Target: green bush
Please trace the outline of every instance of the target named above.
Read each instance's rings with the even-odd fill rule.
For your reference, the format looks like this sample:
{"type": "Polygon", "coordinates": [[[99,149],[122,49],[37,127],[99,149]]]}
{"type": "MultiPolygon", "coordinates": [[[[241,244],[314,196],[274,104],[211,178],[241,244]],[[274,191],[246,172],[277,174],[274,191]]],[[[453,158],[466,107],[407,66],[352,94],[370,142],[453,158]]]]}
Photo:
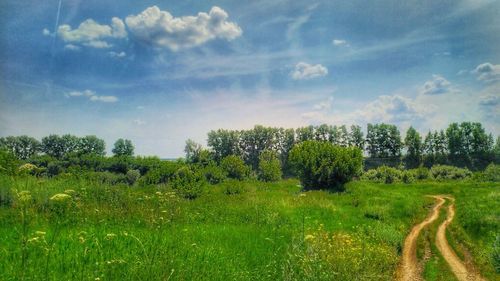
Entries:
{"type": "Polygon", "coordinates": [[[281,180],[282,176],[281,164],[276,152],[269,150],[265,150],[260,154],[259,159],[259,166],[258,175],[260,180],[269,182],[281,180]]]}
{"type": "Polygon", "coordinates": [[[204,175],[206,180],[209,184],[217,184],[223,182],[227,177],[223,169],[220,167],[214,164],[209,164],[209,165],[205,167],[201,170],[204,175]]]}
{"type": "Polygon", "coordinates": [[[54,161],[48,163],[46,172],[48,176],[56,176],[64,171],[64,163],[61,161],[54,161]]]}
{"type": "Polygon", "coordinates": [[[500,165],[496,165],[492,163],[491,164],[487,166],[487,167],[482,174],[482,178],[484,181],[499,182],[500,182],[500,165]]]}
{"type": "Polygon", "coordinates": [[[141,175],[139,170],[129,170],[126,175],[127,183],[128,181],[129,185],[133,185],[140,177],[141,175]]]}
{"type": "Polygon", "coordinates": [[[187,199],[194,199],[198,197],[202,194],[204,185],[205,184],[203,176],[200,172],[194,170],[188,166],[184,166],[177,170],[170,182],[170,186],[183,197],[187,199]]]}
{"type": "Polygon", "coordinates": [[[222,184],[222,189],[224,194],[229,195],[235,195],[244,193],[246,190],[242,182],[237,180],[228,180],[222,184]]]}
{"type": "Polygon", "coordinates": [[[362,179],[376,182],[389,184],[402,181],[403,176],[403,172],[395,168],[389,167],[384,165],[377,168],[378,169],[373,169],[369,170],[363,174],[362,179]]]}
{"type": "Polygon", "coordinates": [[[355,147],[344,147],[336,146],[329,142],[315,141],[305,141],[294,146],[290,152],[289,161],[301,181],[302,185],[305,189],[320,189],[324,188],[339,191],[344,189],[343,185],[349,181],[354,177],[360,174],[362,170],[363,158],[361,150],[355,147]]]}
{"type": "Polygon", "coordinates": [[[411,183],[415,182],[416,178],[415,172],[411,170],[406,170],[401,172],[401,181],[404,183],[411,183]]]}
{"type": "Polygon", "coordinates": [[[175,162],[171,162],[163,161],[156,167],[151,168],[153,169],[148,170],[146,174],[139,179],[139,185],[151,185],[162,184],[166,183],[171,180],[176,172],[183,164],[175,162]]]}
{"type": "Polygon", "coordinates": [[[452,166],[444,165],[435,165],[430,169],[430,173],[434,179],[439,180],[459,180],[469,178],[472,176],[472,172],[465,168],[460,168],[452,166]]]}
{"type": "Polygon", "coordinates": [[[19,162],[15,156],[10,152],[6,150],[0,149],[0,173],[3,173],[8,175],[12,175],[16,174],[18,166],[19,166],[19,162]]]}
{"type": "Polygon", "coordinates": [[[413,171],[416,180],[425,180],[429,178],[429,169],[425,167],[420,167],[418,168],[410,170],[413,171]]]}
{"type": "Polygon", "coordinates": [[[122,174],[105,171],[106,172],[87,172],[86,177],[90,180],[96,181],[97,183],[102,184],[114,185],[121,184],[129,182],[128,181],[126,176],[122,174]]]}
{"type": "Polygon", "coordinates": [[[223,170],[227,175],[230,178],[235,179],[242,180],[248,177],[251,169],[247,166],[241,158],[235,155],[229,155],[222,160],[220,165],[223,170]]]}

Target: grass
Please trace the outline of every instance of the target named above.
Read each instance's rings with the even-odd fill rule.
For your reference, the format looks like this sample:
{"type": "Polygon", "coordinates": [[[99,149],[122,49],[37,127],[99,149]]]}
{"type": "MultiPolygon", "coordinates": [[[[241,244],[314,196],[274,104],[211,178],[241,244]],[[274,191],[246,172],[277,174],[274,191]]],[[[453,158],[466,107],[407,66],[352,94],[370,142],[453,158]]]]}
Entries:
{"type": "MultiPolygon", "coordinates": [[[[422,220],[428,213],[433,200],[423,196],[427,194],[452,194],[456,199],[457,216],[450,228],[453,237],[459,238],[470,253],[483,275],[492,280],[497,277],[491,258],[495,237],[499,232],[500,190],[496,184],[479,184],[464,182],[427,182],[411,184],[378,184],[367,182],[353,182],[347,185],[347,191],[341,194],[318,191],[301,192],[298,181],[291,179],[273,183],[250,181],[243,182],[237,193],[228,195],[224,184],[209,186],[201,197],[191,201],[180,198],[166,186],[135,187],[102,185],[71,177],[47,179],[30,177],[12,178],[0,175],[0,269],[2,280],[333,280],[389,280],[393,278],[399,259],[404,238],[414,224],[422,220]],[[60,204],[49,199],[54,195],[65,192],[72,195],[72,200],[60,204]],[[19,191],[29,191],[31,199],[23,201],[19,199],[19,191]]],[[[443,271],[438,255],[433,255],[438,261],[438,269],[432,269],[433,259],[428,261],[425,272],[443,271]]]]}

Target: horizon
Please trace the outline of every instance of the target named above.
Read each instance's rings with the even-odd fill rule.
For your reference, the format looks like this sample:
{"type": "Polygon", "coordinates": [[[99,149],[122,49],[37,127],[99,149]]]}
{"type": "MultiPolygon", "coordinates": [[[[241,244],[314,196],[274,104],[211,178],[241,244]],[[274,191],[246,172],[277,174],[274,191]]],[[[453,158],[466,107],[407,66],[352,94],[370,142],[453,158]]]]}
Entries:
{"type": "Polygon", "coordinates": [[[255,1],[249,4],[226,1],[186,1],[168,4],[163,1],[121,1],[119,6],[110,1],[46,1],[31,5],[28,13],[24,2],[8,0],[2,3],[2,23],[0,29],[0,137],[12,135],[28,135],[39,139],[50,134],[96,135],[106,141],[108,154],[117,138],[132,139],[137,155],[155,155],[163,159],[176,159],[184,156],[184,143],[189,138],[206,146],[207,132],[221,128],[238,130],[251,128],[255,125],[294,128],[325,123],[331,125],[360,125],[366,134],[366,123],[387,123],[397,125],[403,135],[411,124],[424,136],[428,130],[444,130],[449,123],[466,121],[481,122],[489,134],[500,135],[500,17],[500,3],[496,1],[458,1],[402,3],[398,0],[367,4],[363,1],[255,1]]]}

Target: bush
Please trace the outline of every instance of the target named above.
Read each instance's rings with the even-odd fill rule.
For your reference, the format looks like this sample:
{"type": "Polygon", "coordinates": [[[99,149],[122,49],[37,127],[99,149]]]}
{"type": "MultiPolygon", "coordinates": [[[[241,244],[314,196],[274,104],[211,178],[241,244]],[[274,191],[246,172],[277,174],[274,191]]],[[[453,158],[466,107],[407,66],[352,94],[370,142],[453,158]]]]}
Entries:
{"type": "Polygon", "coordinates": [[[64,166],[62,162],[60,161],[52,161],[54,162],[49,162],[47,166],[47,170],[46,171],[48,176],[56,176],[62,172],[64,171],[64,166]]]}
{"type": "Polygon", "coordinates": [[[468,178],[472,176],[472,172],[465,168],[460,168],[452,166],[442,165],[435,165],[430,169],[430,173],[434,179],[439,180],[459,180],[468,178]]]}
{"type": "Polygon", "coordinates": [[[294,146],[290,152],[289,161],[301,181],[302,185],[305,189],[318,189],[325,188],[339,191],[343,191],[343,185],[349,181],[354,177],[360,174],[362,170],[363,158],[361,150],[355,147],[344,147],[336,146],[329,142],[313,141],[305,141],[294,146]]]}
{"type": "Polygon", "coordinates": [[[280,180],[282,176],[281,164],[275,151],[265,150],[260,154],[259,159],[259,168],[258,175],[260,180],[269,182],[276,181],[280,180]]]}
{"type": "Polygon", "coordinates": [[[484,181],[499,182],[500,180],[500,165],[496,165],[492,163],[493,164],[488,165],[484,172],[482,172],[482,178],[484,181]]]}
{"type": "Polygon", "coordinates": [[[127,183],[128,181],[129,185],[133,185],[140,177],[141,175],[139,170],[129,170],[126,175],[127,183]]]}
{"type": "Polygon", "coordinates": [[[2,149],[0,149],[0,173],[3,173],[8,175],[12,175],[16,174],[18,165],[19,165],[19,161],[17,159],[12,153],[2,149]]]}
{"type": "Polygon", "coordinates": [[[90,180],[96,181],[101,184],[115,185],[125,183],[127,183],[127,179],[125,175],[121,174],[113,173],[106,171],[104,172],[87,172],[86,177],[90,180]]]}
{"type": "Polygon", "coordinates": [[[376,182],[389,184],[401,181],[403,176],[403,172],[395,168],[390,167],[386,166],[381,166],[376,169],[373,169],[369,170],[363,174],[362,179],[376,182]]]}
{"type": "Polygon", "coordinates": [[[222,182],[227,178],[225,173],[223,169],[220,167],[213,164],[210,164],[202,169],[202,172],[205,177],[206,181],[210,184],[217,184],[222,182]]]}
{"type": "Polygon", "coordinates": [[[411,170],[406,170],[401,172],[401,178],[402,182],[406,183],[408,183],[406,184],[415,182],[416,176],[415,177],[415,172],[411,170]]]}
{"type": "Polygon", "coordinates": [[[178,169],[183,165],[175,162],[169,162],[165,161],[160,163],[159,167],[154,167],[150,170],[142,177],[139,180],[140,185],[144,185],[159,184],[166,183],[171,180],[174,175],[178,169]]]}
{"type": "Polygon", "coordinates": [[[221,167],[228,177],[234,179],[242,180],[248,177],[250,173],[250,168],[246,165],[242,159],[235,155],[230,155],[226,157],[221,161],[221,167]]]}
{"type": "Polygon", "coordinates": [[[421,168],[412,169],[411,171],[414,173],[416,181],[417,180],[425,180],[429,178],[429,169],[424,167],[419,167],[421,168]]]}
{"type": "Polygon", "coordinates": [[[227,195],[235,195],[244,193],[246,190],[242,182],[237,180],[229,180],[225,182],[224,182],[222,186],[223,188],[223,193],[227,195]]]}
{"type": "Polygon", "coordinates": [[[170,182],[170,186],[176,191],[183,197],[187,199],[194,199],[200,196],[203,191],[204,181],[203,177],[200,172],[194,171],[188,166],[184,166],[177,170],[170,182]]]}

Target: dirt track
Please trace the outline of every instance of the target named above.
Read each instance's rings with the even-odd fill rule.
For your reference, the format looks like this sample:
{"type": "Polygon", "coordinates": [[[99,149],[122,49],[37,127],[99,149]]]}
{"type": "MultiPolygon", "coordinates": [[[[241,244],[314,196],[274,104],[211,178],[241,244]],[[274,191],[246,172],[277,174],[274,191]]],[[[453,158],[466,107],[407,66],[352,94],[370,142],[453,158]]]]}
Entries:
{"type": "Polygon", "coordinates": [[[411,231],[409,235],[406,237],[403,248],[402,259],[398,274],[398,280],[405,281],[412,281],[423,280],[421,277],[416,251],[417,249],[417,240],[420,233],[422,229],[436,220],[439,216],[439,211],[442,205],[445,203],[445,199],[443,197],[435,196],[438,201],[438,203],[434,206],[432,211],[426,219],[422,222],[414,226],[411,231]]]}
{"type": "Polygon", "coordinates": [[[449,245],[446,236],[446,228],[451,223],[454,218],[455,213],[454,198],[442,195],[432,196],[437,202],[430,214],[424,221],[414,226],[410,233],[406,238],[404,244],[401,263],[397,275],[397,280],[404,281],[416,281],[423,280],[416,253],[417,247],[417,239],[422,229],[438,219],[440,209],[448,198],[452,203],[448,206],[447,219],[442,222],[437,231],[436,236],[436,246],[448,264],[451,270],[459,281],[487,281],[475,272],[467,268],[449,245]]]}
{"type": "Polygon", "coordinates": [[[454,203],[454,199],[449,197],[445,197],[453,202],[448,206],[448,212],[446,220],[440,225],[437,231],[436,238],[436,246],[450,267],[451,271],[452,271],[459,281],[486,281],[476,273],[468,269],[465,264],[461,261],[453,250],[448,243],[446,236],[446,227],[450,224],[454,217],[455,213],[454,203]]]}

